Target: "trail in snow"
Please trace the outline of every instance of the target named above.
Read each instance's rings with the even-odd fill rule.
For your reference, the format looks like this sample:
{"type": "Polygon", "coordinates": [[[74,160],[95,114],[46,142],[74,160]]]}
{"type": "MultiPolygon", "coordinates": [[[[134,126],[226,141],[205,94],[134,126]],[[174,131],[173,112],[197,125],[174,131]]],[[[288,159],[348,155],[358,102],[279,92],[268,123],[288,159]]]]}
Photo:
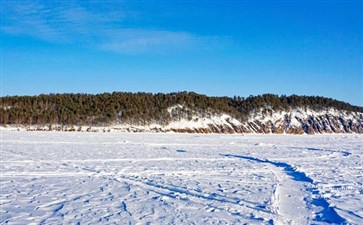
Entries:
{"type": "Polygon", "coordinates": [[[303,150],[306,149],[310,151],[318,151],[332,153],[339,153],[343,155],[343,156],[347,156],[351,155],[351,153],[347,151],[332,150],[330,149],[315,148],[311,147],[307,148],[295,147],[290,147],[294,149],[299,149],[303,150]]]}
{"type": "MultiPolygon", "coordinates": [[[[326,199],[320,196],[319,197],[319,192],[315,186],[312,179],[308,177],[305,173],[298,171],[292,166],[286,163],[280,162],[276,162],[264,159],[260,159],[248,156],[235,155],[229,154],[225,154],[222,156],[228,157],[232,157],[249,160],[254,161],[260,163],[267,163],[272,165],[276,167],[283,168],[284,172],[288,175],[294,180],[298,182],[305,182],[311,185],[304,185],[305,191],[309,192],[311,196],[309,198],[305,198],[304,201],[306,201],[306,208],[309,208],[309,204],[312,204],[317,207],[322,207],[322,210],[318,212],[315,212],[315,216],[314,220],[319,222],[323,222],[339,224],[346,223],[346,220],[337,214],[333,207],[330,206],[326,199]]],[[[296,194],[302,194],[297,192],[296,194]]]]}

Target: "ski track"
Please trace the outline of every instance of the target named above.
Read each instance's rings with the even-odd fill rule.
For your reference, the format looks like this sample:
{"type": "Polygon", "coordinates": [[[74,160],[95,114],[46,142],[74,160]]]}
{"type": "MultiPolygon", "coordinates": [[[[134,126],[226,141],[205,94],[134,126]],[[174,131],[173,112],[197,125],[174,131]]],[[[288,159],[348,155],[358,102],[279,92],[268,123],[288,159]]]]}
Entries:
{"type": "Polygon", "coordinates": [[[3,132],[1,142],[0,224],[200,224],[363,224],[363,166],[361,161],[363,144],[359,135],[329,136],[252,135],[246,136],[235,135],[131,134],[92,134],[3,132]]]}

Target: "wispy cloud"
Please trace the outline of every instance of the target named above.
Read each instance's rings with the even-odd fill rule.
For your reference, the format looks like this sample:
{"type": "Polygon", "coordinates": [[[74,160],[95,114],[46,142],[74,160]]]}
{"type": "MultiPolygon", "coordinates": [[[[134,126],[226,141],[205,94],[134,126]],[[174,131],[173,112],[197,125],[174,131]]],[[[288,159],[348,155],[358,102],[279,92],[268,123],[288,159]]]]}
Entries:
{"type": "Polygon", "coordinates": [[[164,50],[167,49],[175,51],[176,50],[188,49],[197,44],[198,40],[196,36],[189,33],[181,32],[174,32],[159,30],[135,29],[123,29],[121,30],[114,30],[110,31],[107,35],[107,39],[100,45],[101,49],[108,50],[115,52],[130,54],[137,54],[150,52],[159,53],[163,53],[164,50]]]}
{"type": "Polygon", "coordinates": [[[92,10],[70,1],[4,1],[1,14],[3,14],[2,31],[5,32],[17,35],[27,35],[47,41],[52,42],[60,42],[80,40],[80,39],[90,37],[97,33],[97,29],[108,25],[114,21],[119,21],[123,18],[121,13],[116,16],[116,12],[112,12],[103,15],[96,10],[92,10]]]}
{"type": "Polygon", "coordinates": [[[3,18],[1,30],[6,33],[14,35],[24,35],[29,36],[49,42],[64,43],[75,43],[102,50],[125,54],[162,53],[173,51],[200,49],[206,50],[211,46],[220,47],[222,43],[230,43],[229,38],[204,36],[182,31],[171,31],[160,29],[152,29],[133,27],[127,27],[123,22],[126,17],[132,15],[124,11],[120,2],[113,2],[113,5],[106,5],[97,3],[82,5],[82,2],[57,1],[4,1],[2,10],[3,18]]]}
{"type": "Polygon", "coordinates": [[[34,2],[20,2],[4,1],[2,9],[2,17],[3,19],[1,28],[3,33],[4,32],[16,35],[26,35],[48,41],[56,41],[63,40],[64,38],[63,34],[57,29],[50,24],[53,14],[50,10],[41,5],[34,2]]]}

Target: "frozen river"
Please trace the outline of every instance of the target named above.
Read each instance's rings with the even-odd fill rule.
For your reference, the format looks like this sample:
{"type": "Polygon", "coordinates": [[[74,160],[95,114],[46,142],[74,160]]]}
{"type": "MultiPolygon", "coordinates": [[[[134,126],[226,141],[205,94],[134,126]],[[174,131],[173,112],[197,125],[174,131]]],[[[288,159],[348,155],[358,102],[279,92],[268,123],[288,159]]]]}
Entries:
{"type": "Polygon", "coordinates": [[[363,224],[363,135],[303,135],[299,136],[285,135],[225,135],[118,133],[15,132],[14,132],[2,131],[1,143],[0,224],[150,224],[319,224],[338,223],[363,224]]]}

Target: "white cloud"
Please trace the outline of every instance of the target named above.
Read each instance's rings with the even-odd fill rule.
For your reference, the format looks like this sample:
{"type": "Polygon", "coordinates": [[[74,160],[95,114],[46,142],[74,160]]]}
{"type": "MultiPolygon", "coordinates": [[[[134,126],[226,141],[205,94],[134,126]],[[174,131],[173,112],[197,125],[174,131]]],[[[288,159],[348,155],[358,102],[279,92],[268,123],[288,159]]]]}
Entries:
{"type": "Polygon", "coordinates": [[[215,48],[221,47],[225,43],[231,43],[226,38],[202,36],[186,32],[139,28],[120,28],[120,25],[125,17],[125,13],[120,8],[118,4],[117,7],[105,9],[100,11],[98,5],[91,7],[86,7],[73,2],[63,1],[56,2],[36,1],[4,1],[2,10],[3,20],[2,32],[15,35],[26,35],[49,42],[68,43],[74,43],[103,50],[124,54],[163,53],[174,51],[215,48]]]}
{"type": "Polygon", "coordinates": [[[194,35],[189,33],[181,32],[174,32],[159,30],[133,29],[122,29],[118,30],[114,30],[110,32],[106,32],[107,34],[106,40],[100,45],[101,49],[120,53],[129,54],[154,53],[163,53],[167,50],[185,50],[197,44],[198,38],[194,35]]]}

